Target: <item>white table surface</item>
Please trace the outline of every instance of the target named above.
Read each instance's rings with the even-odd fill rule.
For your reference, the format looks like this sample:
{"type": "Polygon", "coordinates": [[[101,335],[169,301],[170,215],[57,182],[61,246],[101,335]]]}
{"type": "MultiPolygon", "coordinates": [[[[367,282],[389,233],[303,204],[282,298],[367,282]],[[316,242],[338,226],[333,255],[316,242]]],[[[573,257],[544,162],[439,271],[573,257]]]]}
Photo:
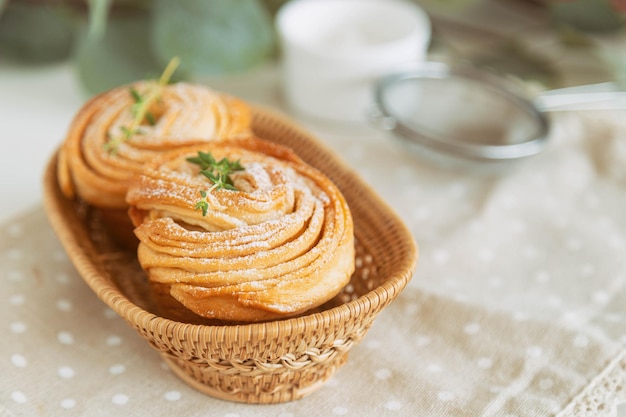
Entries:
{"type": "Polygon", "coordinates": [[[27,209],[40,203],[42,191],[41,181],[46,162],[63,139],[67,128],[74,114],[82,104],[85,98],[69,64],[62,64],[39,67],[26,67],[0,61],[0,136],[3,149],[0,153],[0,171],[2,194],[0,201],[0,223],[4,222],[27,209]]]}

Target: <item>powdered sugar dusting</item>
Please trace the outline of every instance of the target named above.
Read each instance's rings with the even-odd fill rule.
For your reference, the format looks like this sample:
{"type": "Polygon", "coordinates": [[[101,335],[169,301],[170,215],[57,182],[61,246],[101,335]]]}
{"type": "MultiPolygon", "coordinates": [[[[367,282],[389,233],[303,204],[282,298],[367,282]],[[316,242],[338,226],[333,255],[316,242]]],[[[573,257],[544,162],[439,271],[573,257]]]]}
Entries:
{"type": "Polygon", "coordinates": [[[177,291],[177,299],[199,314],[219,315],[220,308],[210,308],[213,297],[223,294],[235,295],[232,308],[271,310],[278,314],[293,314],[319,304],[339,291],[354,269],[354,256],[349,256],[349,265],[338,260],[353,243],[351,218],[339,192],[330,180],[294,161],[284,161],[259,152],[226,145],[210,147],[216,159],[226,157],[230,160],[240,160],[245,169],[232,175],[237,191],[215,189],[207,194],[208,209],[205,216],[195,207],[200,191],[211,187],[211,182],[199,175],[197,169],[190,169],[185,157],[194,156],[195,148],[160,162],[162,168],[156,167],[129,189],[129,202],[148,213],[136,233],[140,240],[139,261],[152,279],[164,283],[187,284],[189,291],[177,291]],[[197,307],[200,293],[203,307],[197,307]]]}

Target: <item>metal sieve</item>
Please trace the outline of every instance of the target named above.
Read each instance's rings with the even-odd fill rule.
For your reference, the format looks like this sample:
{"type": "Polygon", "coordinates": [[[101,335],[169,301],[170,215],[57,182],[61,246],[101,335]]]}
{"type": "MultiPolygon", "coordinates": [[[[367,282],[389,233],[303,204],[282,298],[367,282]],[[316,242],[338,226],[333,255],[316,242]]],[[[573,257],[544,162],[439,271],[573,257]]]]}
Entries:
{"type": "Polygon", "coordinates": [[[616,98],[616,94],[623,98],[623,92],[593,93],[571,94],[565,89],[548,92],[532,100],[526,97],[514,82],[470,66],[448,64],[440,62],[425,62],[379,79],[374,88],[374,108],[369,117],[374,124],[419,148],[461,158],[481,161],[505,161],[527,157],[538,153],[544,149],[550,129],[550,122],[544,111],[573,102],[561,99],[570,95],[578,105],[616,98]]]}

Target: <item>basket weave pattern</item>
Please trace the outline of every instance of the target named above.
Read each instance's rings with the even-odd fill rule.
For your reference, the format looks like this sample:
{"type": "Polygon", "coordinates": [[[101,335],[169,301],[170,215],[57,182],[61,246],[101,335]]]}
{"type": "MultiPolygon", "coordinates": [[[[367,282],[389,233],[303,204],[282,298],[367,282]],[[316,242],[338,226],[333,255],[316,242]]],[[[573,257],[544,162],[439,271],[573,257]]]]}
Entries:
{"type": "Polygon", "coordinates": [[[349,203],[354,219],[356,243],[356,270],[349,283],[337,297],[308,314],[289,319],[253,324],[234,324],[174,320],[162,315],[154,301],[145,275],[139,266],[134,252],[116,243],[99,220],[97,211],[63,198],[56,184],[55,159],[51,161],[45,180],[45,204],[50,222],[79,273],[96,294],[131,325],[154,348],[159,352],[177,375],[194,388],[217,398],[248,403],[277,403],[298,399],[316,390],[347,361],[348,353],[366,334],[378,314],[395,299],[409,281],[416,261],[416,247],[410,234],[389,208],[351,171],[315,139],[281,116],[256,108],[253,124],[254,131],[259,137],[275,141],[294,149],[302,159],[321,170],[339,186],[349,203]]]}

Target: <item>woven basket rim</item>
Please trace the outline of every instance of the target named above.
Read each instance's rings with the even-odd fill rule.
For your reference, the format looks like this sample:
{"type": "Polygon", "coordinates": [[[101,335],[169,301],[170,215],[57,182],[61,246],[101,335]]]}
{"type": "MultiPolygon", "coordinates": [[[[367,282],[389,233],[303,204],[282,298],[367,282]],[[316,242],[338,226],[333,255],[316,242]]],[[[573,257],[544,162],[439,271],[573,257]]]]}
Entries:
{"type": "MultiPolygon", "coordinates": [[[[120,290],[100,273],[95,265],[82,250],[80,242],[72,232],[71,217],[64,205],[68,201],[61,193],[57,183],[56,168],[58,150],[50,158],[44,177],[44,205],[49,221],[66,251],[72,254],[71,259],[78,272],[100,299],[128,322],[150,332],[162,332],[165,327],[174,334],[193,332],[209,333],[216,330],[237,331],[264,328],[266,332],[285,330],[293,331],[302,328],[311,322],[322,323],[348,319],[379,305],[387,305],[398,295],[411,279],[417,260],[417,246],[410,232],[389,206],[357,175],[346,167],[353,179],[368,195],[394,222],[389,225],[397,229],[397,233],[403,240],[407,254],[395,268],[395,273],[389,277],[381,284],[355,299],[329,309],[296,317],[256,323],[234,324],[196,324],[180,322],[159,316],[144,309],[133,302],[120,290]]],[[[293,129],[304,135],[325,153],[328,158],[340,163],[336,156],[309,133],[295,125],[279,113],[258,107],[252,107],[256,113],[275,119],[281,123],[287,123],[293,129]]]]}

